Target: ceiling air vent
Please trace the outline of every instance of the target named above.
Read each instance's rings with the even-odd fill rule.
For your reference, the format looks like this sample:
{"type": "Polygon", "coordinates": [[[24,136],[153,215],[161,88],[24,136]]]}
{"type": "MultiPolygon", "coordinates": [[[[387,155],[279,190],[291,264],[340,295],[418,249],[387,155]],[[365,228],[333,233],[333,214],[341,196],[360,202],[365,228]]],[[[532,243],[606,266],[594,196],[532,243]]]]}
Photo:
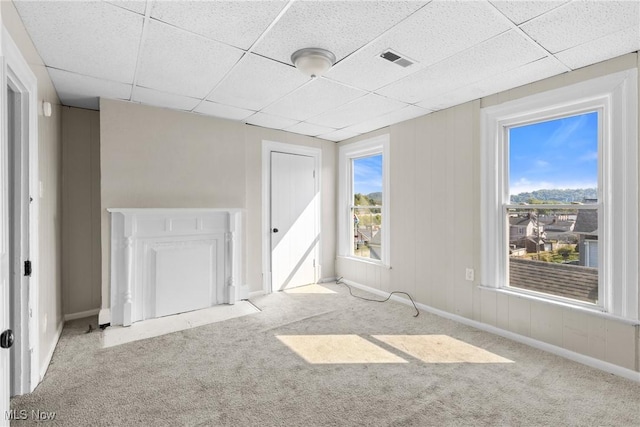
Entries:
{"type": "Polygon", "coordinates": [[[380,57],[405,68],[415,63],[414,61],[407,59],[409,58],[404,57],[397,53],[389,49],[380,54],[380,57]]]}

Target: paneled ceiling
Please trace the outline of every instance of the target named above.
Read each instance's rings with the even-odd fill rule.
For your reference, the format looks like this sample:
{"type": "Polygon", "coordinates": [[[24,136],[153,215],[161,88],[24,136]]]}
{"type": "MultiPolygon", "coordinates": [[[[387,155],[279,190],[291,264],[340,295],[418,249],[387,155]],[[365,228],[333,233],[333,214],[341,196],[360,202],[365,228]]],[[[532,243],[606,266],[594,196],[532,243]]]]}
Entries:
{"type": "Polygon", "coordinates": [[[451,1],[135,1],[14,1],[27,29],[48,70],[63,104],[98,110],[99,96],[203,114],[338,141],[487,95],[529,83],[640,49],[640,1],[451,1]],[[305,47],[318,47],[332,51],[338,60],[333,68],[322,77],[311,80],[291,65],[291,53],[305,47]],[[388,48],[415,63],[406,68],[379,57],[388,48]]]}

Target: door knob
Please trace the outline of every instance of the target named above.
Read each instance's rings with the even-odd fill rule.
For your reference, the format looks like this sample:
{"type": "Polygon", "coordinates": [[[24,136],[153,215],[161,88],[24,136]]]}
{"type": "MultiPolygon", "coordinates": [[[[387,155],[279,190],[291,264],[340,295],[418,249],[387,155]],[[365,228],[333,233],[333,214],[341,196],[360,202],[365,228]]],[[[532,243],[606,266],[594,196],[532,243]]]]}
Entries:
{"type": "Polygon", "coordinates": [[[278,233],[279,229],[278,231],[278,228],[273,228],[273,233],[278,233]]]}
{"type": "Polygon", "coordinates": [[[9,348],[13,345],[14,341],[14,335],[12,330],[8,329],[3,332],[0,336],[0,347],[3,348],[9,348]]]}

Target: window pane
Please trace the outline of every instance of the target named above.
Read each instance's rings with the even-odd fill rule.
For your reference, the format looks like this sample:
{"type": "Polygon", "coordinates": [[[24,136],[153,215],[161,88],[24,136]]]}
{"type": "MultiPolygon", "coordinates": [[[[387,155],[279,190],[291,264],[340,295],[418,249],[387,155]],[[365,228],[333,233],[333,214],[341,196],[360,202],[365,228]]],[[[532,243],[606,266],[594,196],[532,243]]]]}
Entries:
{"type": "Polygon", "coordinates": [[[381,260],[382,215],[381,208],[352,208],[352,212],[354,220],[354,245],[353,249],[355,257],[356,256],[378,260],[381,260]]]}
{"type": "Polygon", "coordinates": [[[361,158],[353,159],[352,163],[353,169],[353,206],[350,211],[353,219],[353,255],[366,258],[380,260],[381,256],[382,193],[383,189],[382,170],[382,155],[377,155],[361,158]]]}
{"type": "Polygon", "coordinates": [[[509,239],[509,286],[540,292],[591,303],[598,303],[598,234],[597,209],[537,209],[523,208],[508,209],[509,239]]]}
{"type": "Polygon", "coordinates": [[[598,175],[598,112],[583,114],[516,127],[509,128],[509,193],[511,203],[559,202],[563,203],[582,202],[586,199],[591,200],[597,198],[598,175]]]}
{"type": "Polygon", "coordinates": [[[517,127],[509,129],[509,192],[511,204],[518,204],[523,207],[507,209],[509,257],[509,286],[597,304],[598,298],[598,152],[599,137],[597,112],[584,114],[517,127]],[[540,204],[560,206],[556,207],[536,208],[540,204]],[[581,205],[580,209],[571,205],[581,205]]]}

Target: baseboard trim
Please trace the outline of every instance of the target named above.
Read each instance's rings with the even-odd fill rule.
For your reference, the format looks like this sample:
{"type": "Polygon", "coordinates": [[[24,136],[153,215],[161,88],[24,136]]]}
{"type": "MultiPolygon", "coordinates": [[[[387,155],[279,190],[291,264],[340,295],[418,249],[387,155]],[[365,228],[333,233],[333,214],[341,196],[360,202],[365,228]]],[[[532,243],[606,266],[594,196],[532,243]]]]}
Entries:
{"type": "Polygon", "coordinates": [[[317,283],[321,284],[322,283],[328,283],[333,282],[335,283],[337,279],[337,277],[333,276],[335,277],[329,277],[320,279],[317,283]]]}
{"type": "Polygon", "coordinates": [[[64,319],[58,325],[56,329],[56,333],[52,344],[47,354],[44,364],[40,366],[40,371],[39,382],[42,381],[49,367],[59,340],[62,333],[64,324],[64,319]]]}
{"type": "Polygon", "coordinates": [[[93,310],[88,310],[86,311],[67,314],[64,315],[64,321],[66,322],[72,320],[79,319],[92,316],[98,315],[100,311],[100,309],[91,309],[93,310]]]}
{"type": "MultiPolygon", "coordinates": [[[[545,351],[565,358],[636,382],[640,382],[640,372],[635,371],[598,359],[578,353],[547,343],[486,324],[438,309],[432,307],[421,303],[416,302],[416,306],[421,310],[469,326],[545,351]]],[[[350,286],[360,289],[385,298],[389,295],[389,292],[382,291],[350,280],[342,279],[342,281],[350,286]]],[[[390,299],[407,305],[412,305],[410,300],[393,294],[390,299]]]]}

